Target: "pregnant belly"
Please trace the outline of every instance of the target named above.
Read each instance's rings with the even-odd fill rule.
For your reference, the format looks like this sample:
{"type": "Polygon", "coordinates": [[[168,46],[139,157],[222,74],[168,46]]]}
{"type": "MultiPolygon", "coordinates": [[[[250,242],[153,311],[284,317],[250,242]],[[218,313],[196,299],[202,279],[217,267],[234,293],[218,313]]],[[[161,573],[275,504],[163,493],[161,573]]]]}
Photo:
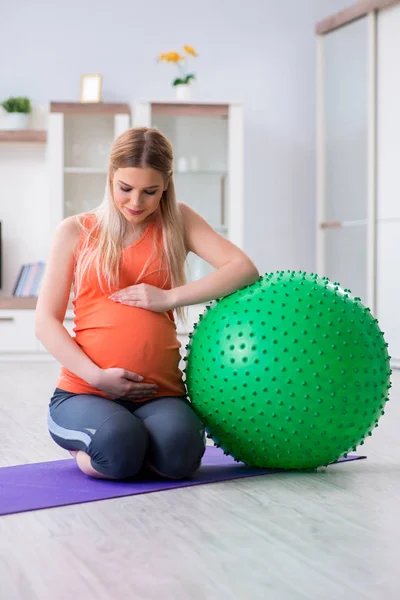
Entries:
{"type": "Polygon", "coordinates": [[[109,304],[106,311],[88,315],[76,320],[75,332],[76,336],[75,340],[86,354],[99,366],[104,369],[114,367],[123,368],[136,373],[144,377],[145,382],[154,383],[163,386],[175,387],[181,385],[181,373],[179,369],[180,355],[180,343],[177,338],[175,323],[164,313],[156,313],[114,303],[111,310],[109,304]]]}

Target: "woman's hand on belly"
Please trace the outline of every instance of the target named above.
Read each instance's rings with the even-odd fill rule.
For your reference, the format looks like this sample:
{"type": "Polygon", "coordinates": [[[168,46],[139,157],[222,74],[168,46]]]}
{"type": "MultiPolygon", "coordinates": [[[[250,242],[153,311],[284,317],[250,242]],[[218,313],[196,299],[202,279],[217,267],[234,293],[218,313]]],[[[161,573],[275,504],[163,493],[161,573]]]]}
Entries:
{"type": "Polygon", "coordinates": [[[111,295],[109,298],[114,301],[129,306],[140,308],[156,312],[167,312],[174,308],[172,297],[171,290],[166,290],[147,284],[138,284],[123,289],[111,295]]]}
{"type": "Polygon", "coordinates": [[[111,399],[122,398],[136,400],[145,399],[153,396],[157,393],[158,389],[157,385],[153,384],[148,384],[142,383],[143,377],[131,371],[120,368],[108,368],[100,370],[97,379],[91,384],[98,389],[106,393],[111,399]]]}

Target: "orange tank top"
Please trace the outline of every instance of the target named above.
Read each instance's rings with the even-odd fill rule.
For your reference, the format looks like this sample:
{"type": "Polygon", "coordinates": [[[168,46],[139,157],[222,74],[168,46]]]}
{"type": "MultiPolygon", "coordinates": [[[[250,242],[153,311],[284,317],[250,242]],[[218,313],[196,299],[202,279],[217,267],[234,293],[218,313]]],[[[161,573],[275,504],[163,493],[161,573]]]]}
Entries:
{"type": "MultiPolygon", "coordinates": [[[[155,397],[170,396],[185,396],[186,392],[179,367],[180,357],[180,345],[172,312],[157,313],[111,301],[107,296],[118,290],[102,291],[94,268],[84,274],[79,292],[74,301],[74,340],[91,360],[102,369],[117,367],[132,371],[144,377],[143,383],[156,383],[159,390],[155,397]]],[[[122,250],[120,269],[119,290],[137,283],[146,283],[164,289],[170,289],[171,283],[162,264],[161,254],[159,250],[142,277],[138,279],[144,267],[154,251],[154,243],[160,251],[162,247],[162,231],[155,221],[148,225],[142,236],[130,246],[122,250]]],[[[96,394],[106,397],[107,394],[95,388],[63,366],[56,386],[72,393],[96,394]]],[[[84,215],[83,224],[86,229],[90,229],[95,222],[93,213],[84,215]]],[[[81,250],[87,234],[83,228],[77,247],[76,258],[81,250]]]]}

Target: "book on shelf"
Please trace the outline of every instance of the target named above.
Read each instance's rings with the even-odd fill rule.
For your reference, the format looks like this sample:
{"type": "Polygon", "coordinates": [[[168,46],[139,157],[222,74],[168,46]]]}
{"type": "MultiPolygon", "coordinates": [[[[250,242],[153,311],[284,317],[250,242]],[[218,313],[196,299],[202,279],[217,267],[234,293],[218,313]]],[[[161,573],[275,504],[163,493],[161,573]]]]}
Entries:
{"type": "Polygon", "coordinates": [[[38,295],[45,268],[45,263],[41,261],[28,264],[22,266],[18,275],[13,291],[13,296],[20,297],[37,297],[38,295]]]}

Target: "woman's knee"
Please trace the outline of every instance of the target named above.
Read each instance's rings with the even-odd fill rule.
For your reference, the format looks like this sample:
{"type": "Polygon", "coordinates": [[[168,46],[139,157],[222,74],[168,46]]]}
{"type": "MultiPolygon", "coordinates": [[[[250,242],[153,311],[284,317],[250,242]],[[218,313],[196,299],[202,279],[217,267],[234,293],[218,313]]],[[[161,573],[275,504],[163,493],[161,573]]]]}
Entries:
{"type": "Polygon", "coordinates": [[[199,468],[205,449],[205,438],[204,429],[201,423],[197,418],[188,420],[182,416],[175,416],[175,419],[152,419],[150,438],[150,448],[148,458],[149,465],[159,474],[172,479],[180,479],[190,476],[199,468]]]}
{"type": "Polygon", "coordinates": [[[105,421],[94,434],[87,450],[93,468],[102,475],[115,479],[123,479],[136,475],[142,467],[148,443],[148,435],[143,423],[132,414],[126,414],[126,411],[117,411],[105,421]]]}

